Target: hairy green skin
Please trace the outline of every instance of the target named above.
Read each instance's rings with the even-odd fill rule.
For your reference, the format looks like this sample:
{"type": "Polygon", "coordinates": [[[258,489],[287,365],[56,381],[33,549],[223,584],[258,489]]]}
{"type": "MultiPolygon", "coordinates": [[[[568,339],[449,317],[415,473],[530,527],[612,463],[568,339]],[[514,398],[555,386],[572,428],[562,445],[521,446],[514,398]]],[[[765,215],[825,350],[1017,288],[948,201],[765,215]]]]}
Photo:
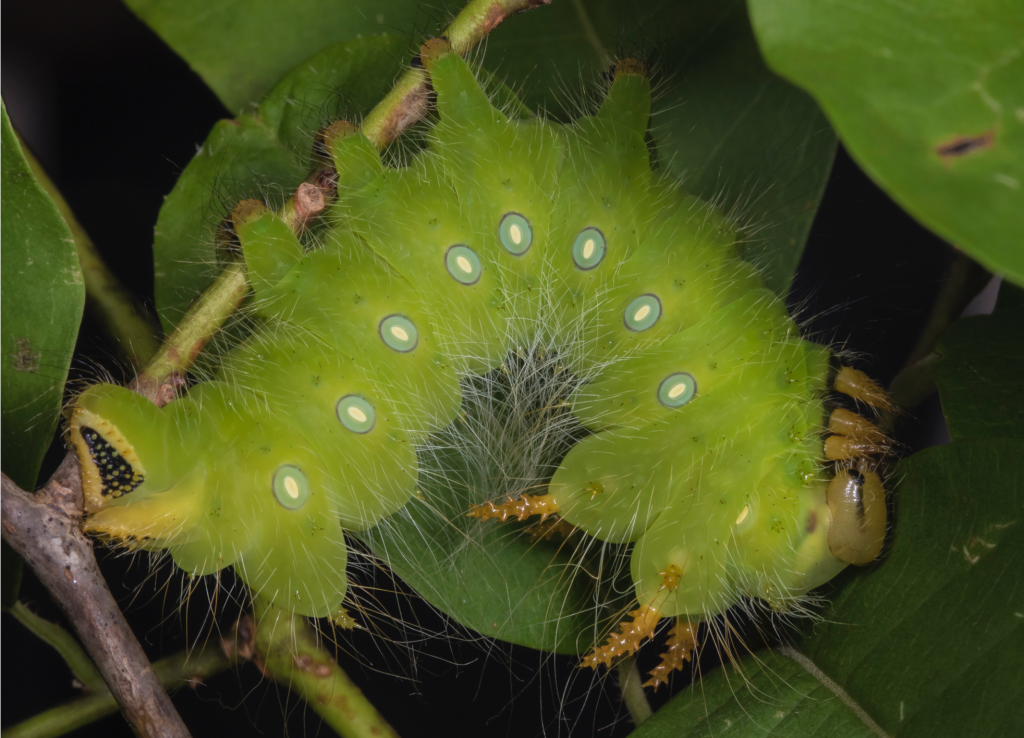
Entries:
{"type": "Polygon", "coordinates": [[[112,384],[95,386],[78,398],[71,429],[84,466],[90,530],[152,550],[168,549],[182,570],[203,575],[232,565],[256,594],[300,615],[335,615],[346,593],[344,530],[363,531],[399,510],[417,490],[417,445],[460,412],[460,378],[493,370],[522,345],[562,345],[564,369],[581,379],[565,401],[590,434],[571,449],[550,481],[548,498],[565,520],[602,542],[634,543],[631,566],[637,601],[664,616],[710,617],[751,596],[781,609],[846,566],[829,552],[828,469],[822,446],[830,352],[803,339],[782,302],[765,288],[756,269],[741,259],[735,230],[716,209],[652,172],[645,140],[650,107],[650,83],[638,67],[620,64],[600,111],[567,127],[536,119],[513,120],[493,107],[462,58],[442,51],[426,59],[440,115],[428,148],[403,169],[386,168],[369,140],[356,131],[326,140],[339,177],[321,246],[308,252],[276,214],[256,208],[235,223],[263,327],[230,355],[215,378],[161,409],[112,384]],[[132,483],[116,489],[101,477],[128,462],[132,483]],[[120,454],[112,464],[97,445],[105,442],[120,454]],[[664,586],[670,566],[680,575],[677,588],[664,586]]]}

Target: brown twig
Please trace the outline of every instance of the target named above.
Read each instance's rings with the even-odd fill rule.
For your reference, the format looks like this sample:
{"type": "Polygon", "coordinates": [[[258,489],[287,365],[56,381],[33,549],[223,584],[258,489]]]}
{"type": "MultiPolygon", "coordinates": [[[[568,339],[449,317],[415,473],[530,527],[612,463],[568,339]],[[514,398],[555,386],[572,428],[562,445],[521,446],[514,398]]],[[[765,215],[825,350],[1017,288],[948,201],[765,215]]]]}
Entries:
{"type": "MultiPolygon", "coordinates": [[[[425,116],[429,108],[429,77],[424,69],[412,67],[403,74],[390,92],[366,117],[362,126],[362,131],[378,150],[382,150],[418,121],[425,116]]],[[[454,51],[464,56],[478,44],[498,25],[509,16],[549,4],[552,0],[471,0],[442,33],[454,51]]]]}
{"type": "Polygon", "coordinates": [[[79,529],[82,507],[80,474],[76,457],[69,454],[44,488],[32,495],[22,490],[6,476],[2,475],[2,536],[28,563],[65,614],[105,680],[125,717],[139,736],[190,736],[108,588],[96,562],[91,543],[79,529]]]}
{"type": "Polygon", "coordinates": [[[244,262],[238,261],[226,267],[189,310],[173,332],[164,342],[159,351],[138,375],[132,384],[132,389],[162,407],[174,398],[177,389],[185,384],[185,374],[202,350],[242,301],[249,291],[244,262]]]}

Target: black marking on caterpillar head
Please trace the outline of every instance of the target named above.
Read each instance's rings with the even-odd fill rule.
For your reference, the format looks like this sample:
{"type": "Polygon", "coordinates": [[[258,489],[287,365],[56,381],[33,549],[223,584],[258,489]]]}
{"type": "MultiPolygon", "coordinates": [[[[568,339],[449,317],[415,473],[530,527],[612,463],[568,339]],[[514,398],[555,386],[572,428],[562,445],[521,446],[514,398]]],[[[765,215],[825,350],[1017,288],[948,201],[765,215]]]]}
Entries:
{"type": "Polygon", "coordinates": [[[116,498],[136,490],[145,480],[144,476],[135,470],[129,462],[107,441],[94,429],[83,426],[81,432],[92,460],[98,470],[101,482],[101,494],[116,498]]]}

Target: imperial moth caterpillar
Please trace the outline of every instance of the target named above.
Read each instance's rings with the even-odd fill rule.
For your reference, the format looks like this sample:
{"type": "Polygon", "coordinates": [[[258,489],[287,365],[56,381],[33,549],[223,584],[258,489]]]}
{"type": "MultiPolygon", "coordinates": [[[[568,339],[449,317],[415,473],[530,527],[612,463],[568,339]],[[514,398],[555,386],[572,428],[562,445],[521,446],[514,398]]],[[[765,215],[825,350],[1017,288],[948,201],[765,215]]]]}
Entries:
{"type": "Polygon", "coordinates": [[[553,345],[572,334],[575,350],[564,356],[564,372],[580,378],[563,401],[586,432],[562,460],[545,492],[482,504],[466,514],[484,518],[554,516],[596,541],[632,544],[631,575],[638,604],[632,621],[584,660],[595,667],[634,650],[662,618],[678,618],[667,666],[682,663],[696,626],[749,596],[782,609],[850,564],[869,564],[881,551],[886,529],[885,493],[878,467],[889,443],[870,420],[828,402],[831,389],[880,409],[890,409],[884,393],[860,371],[835,366],[830,350],[805,340],[785,307],[742,256],[734,226],[717,209],[652,171],[647,142],[651,88],[643,65],[627,58],[615,65],[608,94],[597,112],[565,127],[537,118],[511,119],[493,106],[465,61],[441,40],[426,43],[420,57],[429,73],[440,118],[423,150],[402,169],[386,166],[369,140],[352,124],[326,127],[316,153],[331,165],[327,227],[317,249],[304,250],[292,222],[255,201],[243,202],[232,212],[230,234],[245,261],[257,311],[267,322],[226,357],[216,376],[161,409],[116,385],[98,384],[77,398],[70,434],[83,468],[89,530],[151,550],[165,550],[190,574],[208,574],[232,565],[255,594],[299,614],[318,617],[337,614],[347,589],[345,531],[362,531],[393,515],[414,496],[419,470],[416,448],[430,431],[452,422],[461,410],[460,381],[496,370],[522,345],[553,345]]]}

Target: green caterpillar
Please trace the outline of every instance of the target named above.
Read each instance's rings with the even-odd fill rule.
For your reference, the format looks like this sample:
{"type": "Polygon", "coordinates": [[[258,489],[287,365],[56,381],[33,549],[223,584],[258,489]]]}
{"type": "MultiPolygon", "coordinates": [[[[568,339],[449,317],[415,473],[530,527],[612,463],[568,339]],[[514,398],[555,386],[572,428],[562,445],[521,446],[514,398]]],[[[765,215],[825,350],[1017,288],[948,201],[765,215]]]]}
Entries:
{"type": "Polygon", "coordinates": [[[417,446],[459,416],[466,378],[502,370],[508,356],[531,346],[573,344],[560,358],[559,371],[576,378],[564,402],[586,434],[564,457],[545,493],[492,501],[466,512],[484,519],[551,515],[601,542],[632,543],[631,572],[638,607],[632,621],[586,659],[594,667],[635,649],[665,616],[681,618],[654,685],[692,649],[695,625],[750,597],[782,609],[850,564],[868,564],[881,552],[887,525],[885,492],[877,469],[889,443],[870,421],[827,402],[831,388],[879,408],[890,408],[884,393],[860,372],[836,365],[829,349],[804,340],[781,300],[765,288],[757,268],[742,259],[735,229],[715,208],[652,171],[647,142],[651,88],[643,64],[622,59],[599,111],[565,127],[537,118],[513,119],[494,108],[464,60],[439,39],[421,49],[441,116],[422,151],[404,168],[387,167],[370,141],[353,125],[338,121],[321,132],[313,153],[330,169],[328,224],[317,249],[304,250],[288,221],[252,200],[234,209],[227,233],[241,249],[262,327],[227,356],[217,375],[161,409],[121,386],[98,384],[78,397],[69,429],[83,469],[88,530],[150,550],[168,550],[181,570],[200,576],[232,566],[255,594],[303,616],[338,616],[347,590],[345,531],[364,531],[400,510],[418,489],[417,446]]]}

